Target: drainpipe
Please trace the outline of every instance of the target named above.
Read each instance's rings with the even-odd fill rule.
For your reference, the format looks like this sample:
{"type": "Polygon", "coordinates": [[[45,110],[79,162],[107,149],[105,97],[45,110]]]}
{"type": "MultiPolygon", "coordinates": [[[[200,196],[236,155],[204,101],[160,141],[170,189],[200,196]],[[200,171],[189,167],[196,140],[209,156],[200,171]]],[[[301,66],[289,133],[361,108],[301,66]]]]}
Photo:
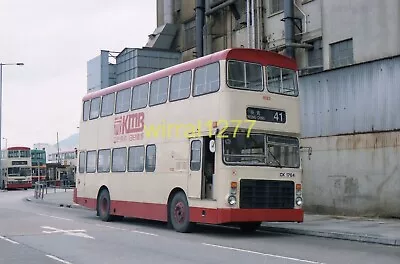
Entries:
{"type": "Polygon", "coordinates": [[[164,0],[164,24],[173,24],[173,0],[164,0]]]}
{"type": "Polygon", "coordinates": [[[258,49],[262,49],[261,44],[261,40],[263,36],[261,32],[262,24],[263,24],[262,17],[262,4],[260,0],[256,0],[257,19],[257,21],[256,27],[257,33],[256,48],[258,49]]]}
{"type": "Polygon", "coordinates": [[[251,48],[250,43],[251,43],[250,36],[250,29],[251,31],[250,26],[250,1],[252,0],[247,0],[246,2],[247,2],[246,14],[247,34],[247,38],[248,42],[247,47],[250,48],[251,48]]]}
{"type": "Polygon", "coordinates": [[[251,0],[251,16],[252,32],[252,48],[255,48],[256,47],[255,42],[256,44],[255,33],[255,22],[256,24],[255,17],[255,10],[254,1],[256,0],[251,0]]]}
{"type": "Polygon", "coordinates": [[[284,19],[285,27],[285,37],[286,51],[286,55],[292,58],[294,58],[294,49],[292,45],[293,44],[294,36],[294,27],[293,23],[294,11],[294,7],[293,0],[284,0],[284,13],[285,21],[284,19]]]}
{"type": "Polygon", "coordinates": [[[196,0],[196,57],[200,57],[204,56],[204,50],[203,33],[205,17],[205,0],[196,0]]]}

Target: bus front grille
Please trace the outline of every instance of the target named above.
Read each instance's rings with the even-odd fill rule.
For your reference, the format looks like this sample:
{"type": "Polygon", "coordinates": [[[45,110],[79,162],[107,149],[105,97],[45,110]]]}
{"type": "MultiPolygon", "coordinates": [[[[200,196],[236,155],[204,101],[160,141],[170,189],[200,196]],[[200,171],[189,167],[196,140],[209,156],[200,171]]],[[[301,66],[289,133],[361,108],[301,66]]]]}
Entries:
{"type": "Polygon", "coordinates": [[[244,179],[240,181],[240,201],[239,206],[243,209],[294,209],[294,202],[295,190],[293,181],[285,181],[263,180],[244,179]]]}

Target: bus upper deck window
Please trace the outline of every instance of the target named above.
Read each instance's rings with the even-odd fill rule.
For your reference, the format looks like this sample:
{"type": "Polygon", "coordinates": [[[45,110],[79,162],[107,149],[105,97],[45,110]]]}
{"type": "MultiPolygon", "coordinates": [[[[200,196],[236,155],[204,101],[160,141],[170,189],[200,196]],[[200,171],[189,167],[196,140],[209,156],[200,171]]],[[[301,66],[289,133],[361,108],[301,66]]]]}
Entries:
{"type": "Polygon", "coordinates": [[[281,68],[272,66],[267,66],[267,87],[269,92],[274,93],[291,96],[298,96],[297,76],[295,71],[290,69],[281,68]]]}
{"type": "Polygon", "coordinates": [[[256,91],[263,91],[263,76],[262,65],[254,63],[244,62],[240,61],[236,61],[230,60],[232,61],[228,61],[227,78],[227,85],[232,88],[247,90],[256,91]]]}

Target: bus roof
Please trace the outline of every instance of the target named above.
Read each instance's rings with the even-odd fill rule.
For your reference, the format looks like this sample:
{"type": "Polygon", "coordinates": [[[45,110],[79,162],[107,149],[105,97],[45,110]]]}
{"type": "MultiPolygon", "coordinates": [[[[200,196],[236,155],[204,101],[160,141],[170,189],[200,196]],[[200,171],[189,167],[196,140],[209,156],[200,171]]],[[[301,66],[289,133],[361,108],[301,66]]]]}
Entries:
{"type": "Polygon", "coordinates": [[[175,74],[199,67],[222,60],[232,59],[235,60],[247,61],[257,63],[264,65],[270,65],[288,68],[290,69],[297,70],[296,60],[277,53],[264,50],[243,48],[233,48],[224,50],[185,62],[160,70],[143,76],[96,91],[95,91],[84,96],[82,100],[85,101],[101,96],[135,86],[145,83],[167,76],[175,74]]]}
{"type": "Polygon", "coordinates": [[[7,150],[30,150],[30,148],[28,147],[17,146],[15,147],[8,147],[7,150]]]}

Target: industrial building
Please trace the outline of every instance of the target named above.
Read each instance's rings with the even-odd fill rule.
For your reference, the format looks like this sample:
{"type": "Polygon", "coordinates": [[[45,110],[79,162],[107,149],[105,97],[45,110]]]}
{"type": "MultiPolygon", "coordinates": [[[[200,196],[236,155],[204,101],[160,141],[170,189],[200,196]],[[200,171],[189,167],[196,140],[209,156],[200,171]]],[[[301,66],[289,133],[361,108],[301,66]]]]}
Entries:
{"type": "Polygon", "coordinates": [[[102,57],[88,63],[88,91],[97,89],[165,67],[231,47],[248,47],[273,51],[295,58],[300,68],[300,95],[302,107],[302,146],[312,147],[313,157],[309,160],[306,152],[303,157],[305,210],[317,213],[360,215],[400,216],[400,178],[399,167],[400,117],[394,113],[400,111],[398,101],[400,94],[400,1],[396,0],[229,0],[157,0],[157,27],[144,48],[124,51],[113,57],[121,57],[120,62],[109,63],[110,52],[102,52],[102,57]],[[122,66],[123,56],[130,52],[135,53],[130,58],[141,63],[122,66]],[[165,62],[149,67],[151,57],[165,56],[165,62]],[[141,61],[139,52],[149,52],[141,61]],[[139,67],[148,68],[138,72],[139,67]]]}

